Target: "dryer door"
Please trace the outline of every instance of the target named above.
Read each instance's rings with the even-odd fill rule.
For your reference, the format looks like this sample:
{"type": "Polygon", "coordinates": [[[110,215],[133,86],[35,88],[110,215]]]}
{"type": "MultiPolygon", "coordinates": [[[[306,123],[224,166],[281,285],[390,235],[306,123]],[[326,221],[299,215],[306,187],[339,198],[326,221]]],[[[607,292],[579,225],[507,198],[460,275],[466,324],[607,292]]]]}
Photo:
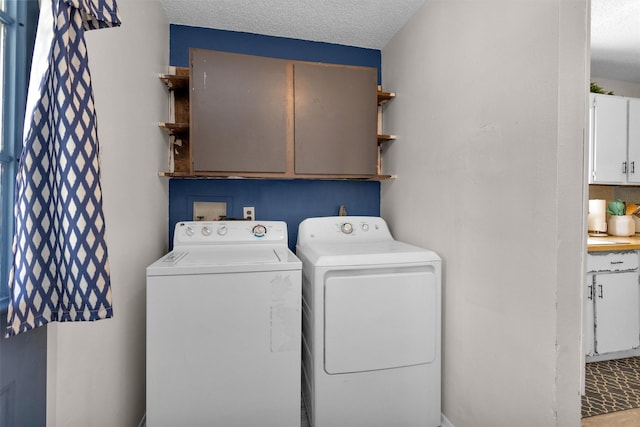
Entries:
{"type": "Polygon", "coordinates": [[[439,284],[434,266],[425,266],[419,269],[409,268],[392,270],[338,271],[330,272],[325,278],[325,335],[325,371],[330,374],[348,373],[392,368],[429,363],[436,358],[437,339],[436,328],[439,324],[439,284]]]}

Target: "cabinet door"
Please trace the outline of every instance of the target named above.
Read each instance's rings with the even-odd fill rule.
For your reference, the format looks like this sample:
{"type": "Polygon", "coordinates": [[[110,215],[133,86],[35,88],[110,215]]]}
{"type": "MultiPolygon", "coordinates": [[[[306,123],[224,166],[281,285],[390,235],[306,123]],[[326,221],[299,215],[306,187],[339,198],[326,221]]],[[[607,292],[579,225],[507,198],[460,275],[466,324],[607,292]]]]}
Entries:
{"type": "Polygon", "coordinates": [[[591,129],[590,163],[592,168],[589,183],[626,183],[627,157],[627,98],[605,95],[596,95],[592,94],[591,129]]]}
{"type": "Polygon", "coordinates": [[[595,351],[594,340],[594,301],[593,297],[595,293],[593,285],[594,274],[587,274],[587,279],[585,296],[584,329],[584,349],[586,355],[593,355],[595,351]]]}
{"type": "Polygon", "coordinates": [[[287,165],[287,83],[287,61],[263,57],[197,49],[191,49],[191,137],[194,171],[237,172],[285,172],[287,165]]]}
{"type": "Polygon", "coordinates": [[[377,74],[376,68],[340,66],[326,64],[304,63],[294,63],[295,174],[340,174],[375,175],[377,171],[377,74]]]}
{"type": "Polygon", "coordinates": [[[596,275],[595,288],[595,347],[598,354],[627,350],[640,346],[640,295],[638,277],[638,271],[596,275]]]}
{"type": "Polygon", "coordinates": [[[628,178],[628,182],[637,184],[640,183],[640,99],[628,99],[628,159],[629,165],[628,178]]]}

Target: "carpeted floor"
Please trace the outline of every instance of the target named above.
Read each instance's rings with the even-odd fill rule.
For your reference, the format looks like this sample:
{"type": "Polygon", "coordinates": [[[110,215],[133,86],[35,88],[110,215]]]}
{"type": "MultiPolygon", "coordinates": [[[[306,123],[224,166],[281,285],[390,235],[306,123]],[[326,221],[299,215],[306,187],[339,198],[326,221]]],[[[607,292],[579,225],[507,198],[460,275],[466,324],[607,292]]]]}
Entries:
{"type": "Polygon", "coordinates": [[[582,414],[583,418],[597,415],[640,407],[640,357],[629,358],[588,363],[586,365],[586,392],[582,399],[582,414]]]}

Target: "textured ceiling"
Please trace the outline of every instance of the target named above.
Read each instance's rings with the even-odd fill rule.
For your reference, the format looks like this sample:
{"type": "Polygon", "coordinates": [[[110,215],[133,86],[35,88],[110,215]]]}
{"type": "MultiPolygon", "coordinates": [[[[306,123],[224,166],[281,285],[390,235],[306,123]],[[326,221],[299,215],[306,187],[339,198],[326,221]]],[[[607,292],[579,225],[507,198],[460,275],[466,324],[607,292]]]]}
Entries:
{"type": "Polygon", "coordinates": [[[217,29],[228,30],[324,42],[375,49],[382,49],[386,44],[426,0],[182,0],[162,0],[170,23],[217,29]]]}
{"type": "MultiPolygon", "coordinates": [[[[285,37],[377,49],[382,49],[393,36],[426,0],[161,0],[170,23],[285,37]]],[[[592,0],[592,33],[591,37],[592,75],[612,79],[640,83],[640,0],[592,0]]]]}

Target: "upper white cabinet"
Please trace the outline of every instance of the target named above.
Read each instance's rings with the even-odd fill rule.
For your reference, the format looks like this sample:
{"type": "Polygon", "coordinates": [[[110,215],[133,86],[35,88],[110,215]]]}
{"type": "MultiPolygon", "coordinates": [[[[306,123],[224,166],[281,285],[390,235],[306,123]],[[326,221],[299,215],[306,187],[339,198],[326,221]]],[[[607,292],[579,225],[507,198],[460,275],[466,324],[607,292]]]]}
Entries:
{"type": "Polygon", "coordinates": [[[640,99],[598,94],[591,93],[590,98],[590,140],[589,161],[590,167],[589,184],[640,184],[640,99]]]}
{"type": "Polygon", "coordinates": [[[628,98],[628,160],[630,163],[630,167],[628,175],[628,183],[640,183],[640,99],[632,98],[628,98]]]}

